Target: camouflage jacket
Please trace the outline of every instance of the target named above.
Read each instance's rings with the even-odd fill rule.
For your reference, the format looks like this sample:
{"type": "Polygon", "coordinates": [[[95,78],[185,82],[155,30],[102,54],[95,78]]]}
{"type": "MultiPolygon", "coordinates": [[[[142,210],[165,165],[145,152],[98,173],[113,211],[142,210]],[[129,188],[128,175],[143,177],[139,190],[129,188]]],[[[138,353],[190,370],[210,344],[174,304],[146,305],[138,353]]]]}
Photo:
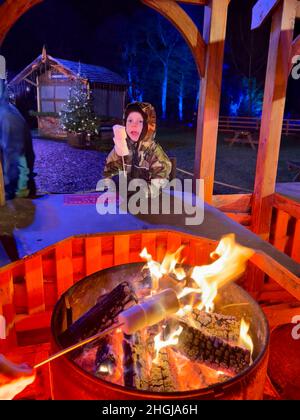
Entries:
{"type": "MultiPolygon", "coordinates": [[[[129,153],[124,159],[125,169],[129,178],[136,178],[143,179],[150,183],[152,179],[167,179],[168,181],[171,171],[171,163],[168,157],[159,144],[154,141],[156,129],[156,118],[154,108],[149,104],[139,103],[143,111],[147,116],[148,129],[143,139],[133,143],[127,136],[127,142],[129,153]]],[[[104,170],[104,177],[112,177],[118,174],[119,171],[123,171],[123,167],[122,158],[118,156],[114,148],[108,156],[104,170]]]]}

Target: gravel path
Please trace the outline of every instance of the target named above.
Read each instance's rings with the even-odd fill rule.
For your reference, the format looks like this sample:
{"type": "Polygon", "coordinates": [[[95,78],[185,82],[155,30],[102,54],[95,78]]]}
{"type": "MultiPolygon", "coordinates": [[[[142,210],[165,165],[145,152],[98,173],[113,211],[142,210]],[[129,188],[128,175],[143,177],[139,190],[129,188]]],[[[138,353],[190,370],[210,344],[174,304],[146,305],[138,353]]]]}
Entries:
{"type": "Polygon", "coordinates": [[[107,153],[97,151],[77,149],[70,147],[65,141],[56,141],[45,139],[34,139],[33,142],[36,158],[35,167],[37,188],[39,193],[74,193],[74,192],[95,190],[97,183],[101,177],[104,166],[107,153]]]}

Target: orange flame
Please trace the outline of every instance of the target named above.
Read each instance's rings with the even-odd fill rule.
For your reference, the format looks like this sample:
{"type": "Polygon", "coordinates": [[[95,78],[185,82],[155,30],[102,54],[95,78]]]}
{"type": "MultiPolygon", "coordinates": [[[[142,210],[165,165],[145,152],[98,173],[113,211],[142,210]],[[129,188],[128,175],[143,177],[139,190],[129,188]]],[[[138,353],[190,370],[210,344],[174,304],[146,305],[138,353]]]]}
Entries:
{"type": "Polygon", "coordinates": [[[159,353],[161,349],[172,345],[176,345],[178,342],[179,337],[184,327],[180,326],[174,331],[174,332],[170,334],[170,336],[167,340],[163,340],[162,338],[163,332],[161,332],[154,337],[154,347],[156,354],[155,358],[153,359],[153,363],[158,364],[159,362],[159,353]]]}
{"type": "Polygon", "coordinates": [[[161,264],[153,260],[151,254],[148,253],[147,248],[144,248],[139,256],[147,261],[147,266],[150,272],[153,283],[151,288],[156,291],[159,287],[159,281],[163,276],[167,274],[172,273],[176,276],[177,280],[183,280],[186,276],[184,269],[180,267],[178,268],[175,266],[180,262],[180,256],[181,252],[185,245],[179,247],[175,253],[169,253],[167,252],[161,264]]]}
{"type": "Polygon", "coordinates": [[[240,332],[238,344],[245,347],[246,348],[250,351],[251,357],[252,355],[254,346],[253,343],[251,336],[249,334],[250,323],[247,323],[243,318],[241,319],[240,332]]]}
{"type": "Polygon", "coordinates": [[[230,282],[235,280],[242,275],[246,268],[246,261],[254,254],[254,250],[240,245],[235,242],[235,234],[230,234],[223,237],[219,243],[215,251],[211,255],[212,258],[218,256],[219,258],[211,264],[202,266],[194,267],[191,276],[202,291],[202,301],[199,306],[199,310],[204,309],[209,312],[214,310],[214,300],[217,294],[219,288],[230,282]]]}

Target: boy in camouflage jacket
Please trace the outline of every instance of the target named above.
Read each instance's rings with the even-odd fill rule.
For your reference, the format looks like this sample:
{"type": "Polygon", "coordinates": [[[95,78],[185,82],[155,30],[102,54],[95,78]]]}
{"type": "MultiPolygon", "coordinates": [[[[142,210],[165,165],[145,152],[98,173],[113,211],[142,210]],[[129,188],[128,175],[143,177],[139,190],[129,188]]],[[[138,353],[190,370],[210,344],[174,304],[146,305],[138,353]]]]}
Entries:
{"type": "MultiPolygon", "coordinates": [[[[154,141],[156,130],[156,115],[154,107],[151,104],[143,102],[135,102],[130,104],[125,108],[124,115],[124,121],[127,136],[126,140],[129,154],[124,157],[124,164],[127,175],[128,181],[138,178],[143,179],[149,184],[155,180],[158,185],[163,186],[169,179],[171,168],[171,162],[159,144],[154,141]]],[[[112,178],[124,169],[122,159],[117,153],[115,147],[107,157],[104,173],[104,178],[112,178]]]]}

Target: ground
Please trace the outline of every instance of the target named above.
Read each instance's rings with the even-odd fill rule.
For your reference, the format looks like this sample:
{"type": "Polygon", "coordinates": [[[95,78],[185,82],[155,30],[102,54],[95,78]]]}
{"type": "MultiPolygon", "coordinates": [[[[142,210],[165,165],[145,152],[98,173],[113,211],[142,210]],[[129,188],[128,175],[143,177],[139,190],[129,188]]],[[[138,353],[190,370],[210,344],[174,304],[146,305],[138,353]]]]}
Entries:
{"type": "MultiPolygon", "coordinates": [[[[35,138],[34,147],[36,158],[35,170],[37,174],[36,181],[39,192],[58,193],[70,193],[95,190],[97,183],[101,177],[109,147],[103,151],[85,150],[72,148],[66,142],[35,138]]],[[[248,192],[253,190],[256,161],[256,152],[247,145],[235,145],[231,147],[224,141],[224,137],[230,137],[230,133],[225,135],[219,134],[216,166],[215,187],[215,194],[248,192]],[[224,183],[239,187],[234,189],[217,183],[224,183]]],[[[186,128],[163,128],[158,131],[157,139],[169,155],[177,157],[177,167],[193,173],[195,130],[186,128]]],[[[283,136],[278,169],[277,182],[292,182],[294,173],[288,171],[287,160],[300,160],[300,137],[287,137],[283,136]]]]}

